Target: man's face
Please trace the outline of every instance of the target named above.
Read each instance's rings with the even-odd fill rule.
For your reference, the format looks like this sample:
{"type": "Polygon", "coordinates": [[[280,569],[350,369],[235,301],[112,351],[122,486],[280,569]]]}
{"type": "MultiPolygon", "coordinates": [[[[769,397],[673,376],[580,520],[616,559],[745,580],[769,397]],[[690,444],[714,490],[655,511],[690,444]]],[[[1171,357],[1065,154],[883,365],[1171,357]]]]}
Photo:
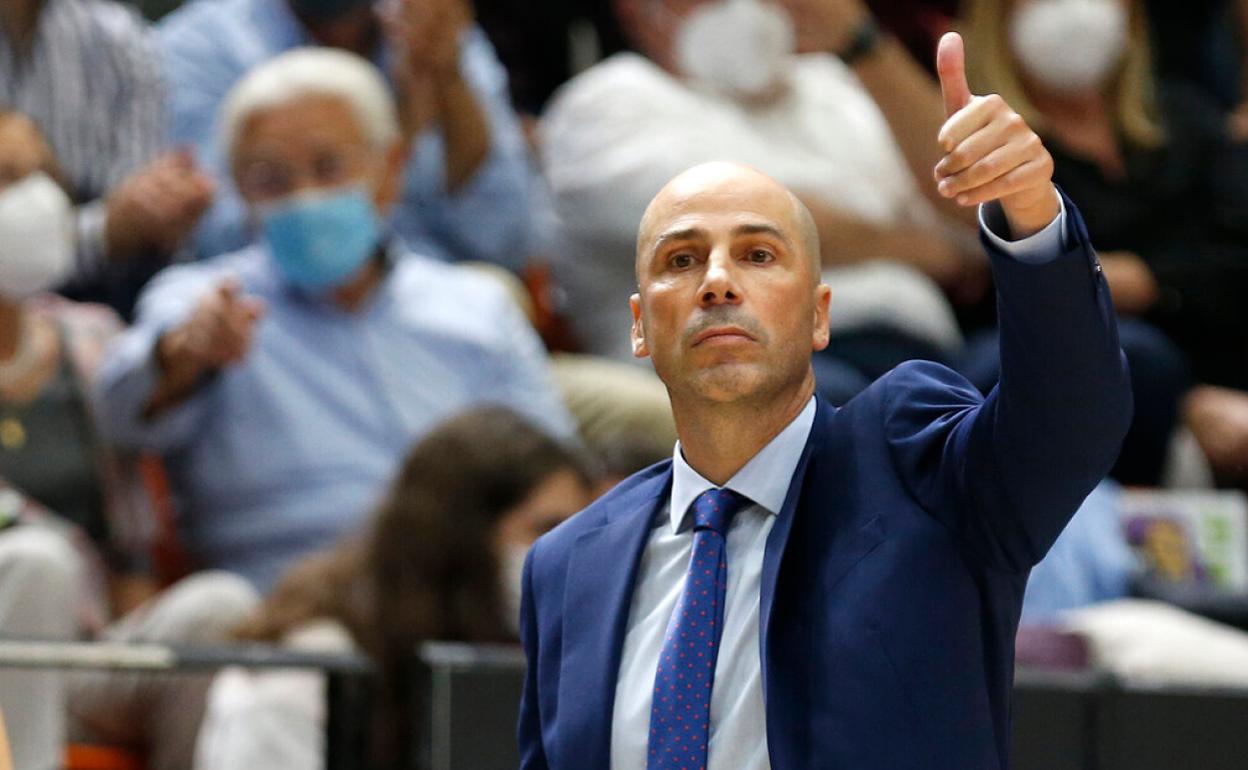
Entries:
{"type": "Polygon", "coordinates": [[[251,206],[272,203],[302,192],[337,188],[352,184],[361,184],[372,193],[379,210],[384,211],[395,198],[402,158],[375,149],[349,105],[342,99],[331,96],[309,96],[254,114],[242,127],[233,155],[233,173],[240,195],[251,206]]]}
{"type": "Polygon", "coordinates": [[[724,402],[756,398],[764,400],[800,386],[810,372],[810,354],[827,345],[829,288],[817,282],[817,273],[796,203],[783,187],[757,172],[726,164],[711,164],[688,171],[666,186],[649,208],[639,236],[637,264],[639,293],[632,298],[634,354],[652,358],[657,373],[673,394],[724,402]]]}

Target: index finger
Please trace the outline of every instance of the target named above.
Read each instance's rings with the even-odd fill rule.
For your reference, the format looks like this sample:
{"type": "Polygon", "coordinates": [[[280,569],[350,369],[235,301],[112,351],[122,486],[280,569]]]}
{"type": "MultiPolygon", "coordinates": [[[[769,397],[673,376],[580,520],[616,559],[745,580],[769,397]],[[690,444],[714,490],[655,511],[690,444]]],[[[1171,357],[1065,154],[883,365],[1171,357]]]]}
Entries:
{"type": "Polygon", "coordinates": [[[957,32],[947,32],[940,40],[937,53],[937,66],[946,113],[946,117],[950,117],[968,104],[972,98],[965,72],[965,52],[963,40],[957,32]]]}
{"type": "Polygon", "coordinates": [[[232,303],[239,298],[241,290],[241,285],[238,279],[232,275],[221,280],[217,287],[217,295],[228,304],[232,303]]]}

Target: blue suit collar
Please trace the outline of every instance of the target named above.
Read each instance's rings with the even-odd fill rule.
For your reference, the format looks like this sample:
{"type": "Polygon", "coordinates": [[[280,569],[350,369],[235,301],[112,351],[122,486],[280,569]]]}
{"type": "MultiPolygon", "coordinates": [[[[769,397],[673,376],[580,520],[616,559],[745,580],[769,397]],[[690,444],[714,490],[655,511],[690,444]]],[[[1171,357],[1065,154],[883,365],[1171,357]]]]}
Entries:
{"type": "Polygon", "coordinates": [[[569,560],[563,612],[563,651],[559,680],[558,700],[563,734],[569,738],[559,749],[567,752],[560,766],[605,768],[609,766],[611,718],[621,654],[640,559],[652,525],[668,498],[672,476],[670,464],[664,463],[652,475],[613,499],[605,500],[604,525],[583,533],[575,542],[569,560]]]}

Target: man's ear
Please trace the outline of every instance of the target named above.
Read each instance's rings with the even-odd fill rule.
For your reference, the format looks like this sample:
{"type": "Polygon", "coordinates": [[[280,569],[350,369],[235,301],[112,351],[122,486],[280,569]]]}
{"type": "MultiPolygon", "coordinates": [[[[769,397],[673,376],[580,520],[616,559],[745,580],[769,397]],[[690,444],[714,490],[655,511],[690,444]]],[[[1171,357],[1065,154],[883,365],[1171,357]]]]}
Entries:
{"type": "Polygon", "coordinates": [[[648,357],[649,353],[644,336],[644,330],[641,315],[641,302],[639,294],[634,293],[630,298],[630,307],[633,317],[633,322],[630,335],[632,344],[633,355],[638,358],[648,357]]]}
{"type": "Polygon", "coordinates": [[[830,302],[831,290],[827,284],[819,283],[815,289],[814,328],[812,339],[812,350],[819,351],[825,349],[829,343],[830,332],[829,328],[830,320],[830,302]]]}
{"type": "Polygon", "coordinates": [[[381,174],[374,196],[374,201],[379,212],[387,212],[398,199],[402,186],[403,175],[410,152],[410,141],[406,139],[399,139],[385,152],[381,174]]]}

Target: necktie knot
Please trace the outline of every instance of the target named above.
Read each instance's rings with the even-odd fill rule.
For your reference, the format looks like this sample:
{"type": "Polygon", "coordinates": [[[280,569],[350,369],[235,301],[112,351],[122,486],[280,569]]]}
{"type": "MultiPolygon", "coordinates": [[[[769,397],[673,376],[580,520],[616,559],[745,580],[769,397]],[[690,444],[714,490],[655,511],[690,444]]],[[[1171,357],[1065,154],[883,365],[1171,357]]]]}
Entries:
{"type": "Polygon", "coordinates": [[[749,502],[745,497],[729,489],[713,488],[699,494],[692,504],[694,512],[694,531],[708,529],[712,530],[725,537],[733,516],[749,502]]]}

